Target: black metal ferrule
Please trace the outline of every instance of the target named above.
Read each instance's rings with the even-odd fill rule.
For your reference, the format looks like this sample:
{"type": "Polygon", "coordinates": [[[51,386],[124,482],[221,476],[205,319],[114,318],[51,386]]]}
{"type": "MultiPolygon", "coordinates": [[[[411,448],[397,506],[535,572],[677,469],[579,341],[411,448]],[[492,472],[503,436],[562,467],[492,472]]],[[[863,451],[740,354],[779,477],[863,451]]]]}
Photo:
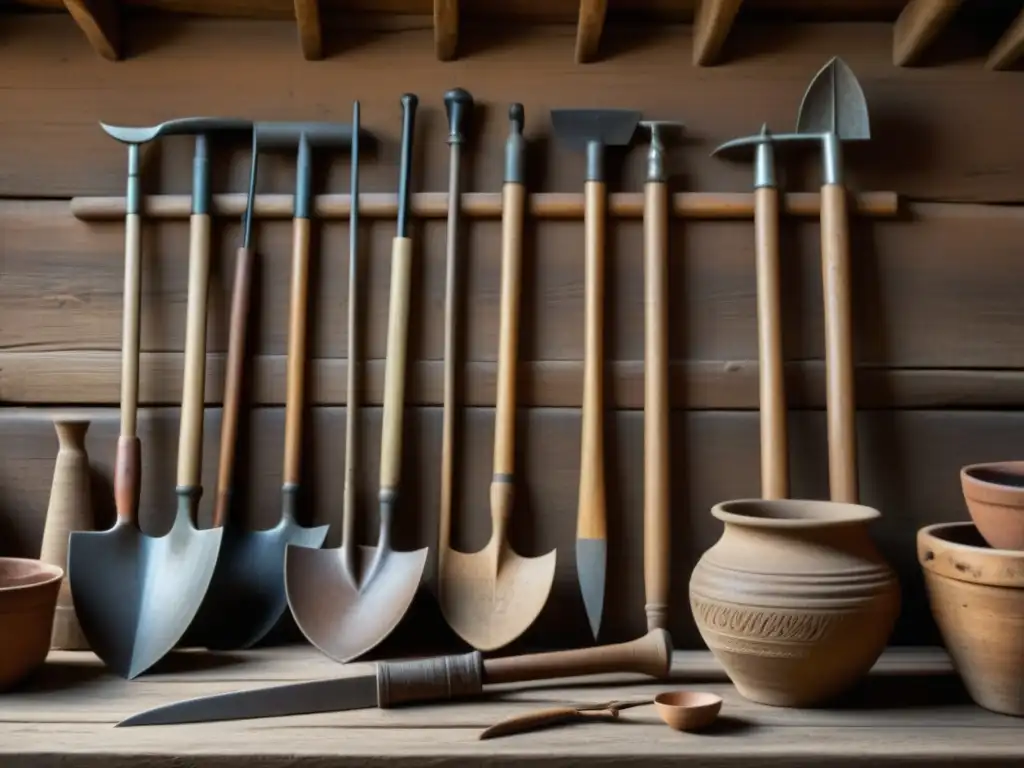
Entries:
{"type": "Polygon", "coordinates": [[[201,215],[209,213],[210,207],[209,157],[208,150],[208,137],[201,133],[195,136],[193,168],[192,213],[201,215]]]}
{"type": "Polygon", "coordinates": [[[295,521],[297,518],[300,486],[296,483],[284,483],[282,487],[282,518],[287,521],[295,521]]]}
{"type": "Polygon", "coordinates": [[[754,189],[763,188],[775,188],[777,184],[775,173],[775,165],[773,144],[769,141],[758,143],[755,149],[754,178],[754,189]]]}
{"type": "Polygon", "coordinates": [[[524,121],[524,109],[521,103],[513,103],[509,110],[510,132],[506,143],[505,164],[505,183],[525,184],[525,140],[522,133],[524,121]]]}
{"type": "Polygon", "coordinates": [[[379,505],[379,519],[382,535],[391,530],[396,508],[398,503],[398,491],[394,488],[381,488],[378,495],[379,505]]]}
{"type": "Polygon", "coordinates": [[[141,213],[140,151],[140,145],[131,142],[128,146],[128,164],[126,198],[126,214],[130,215],[141,213]]]}
{"type": "Polygon", "coordinates": [[[496,483],[509,484],[514,484],[514,475],[511,473],[496,473],[498,472],[492,474],[492,482],[496,483]]]}
{"type": "Polygon", "coordinates": [[[468,92],[461,88],[455,88],[446,93],[444,99],[449,125],[449,134],[447,144],[461,144],[465,140],[462,131],[462,124],[466,113],[473,106],[473,98],[468,92]]]}
{"type": "Polygon", "coordinates": [[[586,181],[604,181],[603,154],[604,145],[600,142],[594,141],[587,142],[586,173],[586,181]]]}
{"type": "Polygon", "coordinates": [[[203,492],[202,486],[179,486],[174,489],[177,497],[177,513],[179,517],[185,516],[195,522],[200,500],[203,492]]]}
{"type": "Polygon", "coordinates": [[[653,131],[647,157],[647,172],[646,181],[650,183],[664,183],[667,179],[664,162],[664,147],[660,137],[656,131],[653,131]]]}
{"type": "Polygon", "coordinates": [[[400,170],[397,219],[397,236],[403,238],[407,236],[409,193],[412,142],[418,98],[413,94],[404,94],[401,99],[403,107],[403,124],[401,146],[400,170]]]}
{"type": "Polygon", "coordinates": [[[304,133],[299,137],[296,166],[296,188],[294,204],[294,218],[310,219],[311,198],[312,152],[308,136],[304,133]]]}
{"type": "Polygon", "coordinates": [[[243,215],[243,247],[248,248],[250,244],[253,215],[253,209],[255,205],[256,186],[258,169],[258,137],[255,125],[252,134],[251,163],[249,185],[245,211],[243,215]]]}

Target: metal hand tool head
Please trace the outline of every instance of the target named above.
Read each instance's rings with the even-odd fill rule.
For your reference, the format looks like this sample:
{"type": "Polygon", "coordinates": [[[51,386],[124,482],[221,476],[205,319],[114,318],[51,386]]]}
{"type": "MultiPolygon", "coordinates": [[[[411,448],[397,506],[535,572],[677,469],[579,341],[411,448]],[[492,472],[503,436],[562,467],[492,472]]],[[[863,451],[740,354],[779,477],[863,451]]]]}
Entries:
{"type": "Polygon", "coordinates": [[[504,183],[525,184],[525,177],[524,157],[525,153],[525,140],[523,134],[523,129],[525,117],[523,104],[519,103],[512,103],[509,108],[509,134],[506,142],[505,161],[505,172],[504,183]]]}
{"type": "Polygon", "coordinates": [[[623,146],[629,144],[642,115],[640,111],[621,109],[556,109],[551,111],[551,120],[556,136],[571,148],[587,151],[587,180],[602,181],[603,177],[601,158],[603,148],[607,146],[623,146]]]}
{"type": "Polygon", "coordinates": [[[396,236],[404,238],[407,234],[409,195],[409,184],[411,168],[411,153],[416,111],[418,104],[418,98],[415,94],[407,93],[400,98],[403,109],[403,123],[401,145],[401,149],[396,236]]]}
{"type": "Polygon", "coordinates": [[[259,121],[254,124],[260,146],[265,149],[297,147],[303,138],[312,147],[347,147],[351,145],[353,137],[353,128],[352,124],[320,121],[259,121]]]}
{"type": "Polygon", "coordinates": [[[251,120],[215,117],[188,117],[169,120],[153,126],[134,127],[112,125],[100,122],[100,126],[108,135],[121,142],[129,144],[143,144],[162,136],[177,135],[191,135],[230,131],[242,131],[251,129],[254,124],[251,120]]]}
{"type": "Polygon", "coordinates": [[[681,133],[684,127],[683,122],[659,120],[646,120],[638,123],[650,132],[650,144],[647,157],[647,182],[664,182],[667,178],[664,163],[665,145],[671,135],[677,133],[681,133]]]}
{"type": "Polygon", "coordinates": [[[444,101],[449,124],[449,135],[447,140],[448,144],[462,144],[464,137],[462,130],[463,120],[473,106],[473,97],[469,92],[461,88],[455,88],[447,92],[444,97],[444,101]]]}

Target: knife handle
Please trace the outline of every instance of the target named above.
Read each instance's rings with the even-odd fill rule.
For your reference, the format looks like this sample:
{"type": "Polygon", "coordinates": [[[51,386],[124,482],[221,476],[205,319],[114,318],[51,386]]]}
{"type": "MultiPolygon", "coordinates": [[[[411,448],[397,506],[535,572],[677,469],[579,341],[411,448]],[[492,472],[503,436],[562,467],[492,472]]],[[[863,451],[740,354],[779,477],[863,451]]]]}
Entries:
{"type": "Polygon", "coordinates": [[[579,650],[551,652],[485,660],[480,652],[408,661],[379,663],[377,669],[378,707],[385,708],[409,702],[453,699],[477,695],[482,692],[484,683],[493,684],[608,673],[636,673],[664,678],[670,671],[672,645],[669,633],[663,629],[655,629],[638,639],[628,642],[579,650]]]}

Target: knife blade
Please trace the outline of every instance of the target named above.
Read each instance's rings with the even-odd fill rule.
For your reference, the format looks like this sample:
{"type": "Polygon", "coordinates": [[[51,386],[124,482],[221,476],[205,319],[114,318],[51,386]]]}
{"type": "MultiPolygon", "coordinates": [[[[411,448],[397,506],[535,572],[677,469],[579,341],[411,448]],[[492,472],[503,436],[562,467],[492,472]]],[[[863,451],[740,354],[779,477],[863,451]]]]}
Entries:
{"type": "Polygon", "coordinates": [[[658,678],[666,678],[670,672],[672,644],[669,633],[665,629],[656,629],[633,641],[578,650],[550,652],[484,660],[480,652],[413,660],[378,663],[374,674],[301,682],[202,696],[155,707],[130,716],[117,723],[115,727],[193,723],[296,715],[370,708],[387,708],[407,703],[450,700],[480,694],[486,685],[609,673],[636,673],[658,678]]]}

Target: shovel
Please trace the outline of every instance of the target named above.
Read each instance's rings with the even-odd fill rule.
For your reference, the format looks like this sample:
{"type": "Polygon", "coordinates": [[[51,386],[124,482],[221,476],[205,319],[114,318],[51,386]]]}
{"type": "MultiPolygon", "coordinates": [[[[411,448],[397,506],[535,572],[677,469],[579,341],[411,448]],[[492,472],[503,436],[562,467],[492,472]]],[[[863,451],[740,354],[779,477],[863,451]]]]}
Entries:
{"type": "Polygon", "coordinates": [[[201,494],[200,476],[204,399],[206,317],[209,273],[210,233],[207,133],[251,128],[249,121],[209,118],[191,118],[167,122],[152,128],[132,128],[102,125],[107,134],[129,145],[129,165],[126,201],[126,251],[121,420],[115,475],[115,496],[118,518],[113,528],[103,532],[73,532],[69,541],[68,566],[72,595],[82,627],[92,650],[116,673],[131,680],[169,653],[189,626],[208,586],[222,538],[221,529],[198,530],[193,523],[201,494]],[[170,134],[196,134],[190,243],[187,327],[177,475],[177,510],[171,530],[161,538],[145,535],[138,527],[140,448],[136,432],[138,384],[141,257],[139,144],[170,134]]]}
{"type": "MultiPolygon", "coordinates": [[[[377,547],[359,547],[358,563],[353,532],[354,486],[350,475],[354,466],[354,347],[357,192],[358,181],[355,156],[357,144],[353,143],[352,207],[350,229],[349,338],[349,392],[346,434],[346,474],[342,548],[312,551],[290,545],[285,552],[285,586],[289,607],[301,631],[314,646],[337,661],[345,662],[362,655],[383,641],[404,617],[419,588],[429,549],[398,553],[391,548],[391,530],[398,494],[401,460],[407,334],[411,280],[412,241],[407,235],[407,222],[412,138],[417,100],[411,93],[403,96],[403,123],[397,234],[393,241],[391,286],[384,394],[379,500],[380,524],[377,547]]],[[[358,102],[354,107],[354,119],[358,121],[358,102]]]]}
{"type": "Polygon", "coordinates": [[[503,195],[501,320],[493,476],[490,495],[492,526],[491,539],[482,551],[467,554],[450,548],[447,526],[442,526],[439,562],[439,602],[447,622],[466,641],[479,650],[493,650],[511,643],[533,623],[546,603],[552,586],[556,561],[556,550],[539,557],[525,558],[515,552],[508,541],[507,530],[513,506],[516,357],[521,276],[522,234],[524,212],[523,123],[523,105],[516,103],[509,110],[510,133],[506,148],[506,172],[503,195]]]}

